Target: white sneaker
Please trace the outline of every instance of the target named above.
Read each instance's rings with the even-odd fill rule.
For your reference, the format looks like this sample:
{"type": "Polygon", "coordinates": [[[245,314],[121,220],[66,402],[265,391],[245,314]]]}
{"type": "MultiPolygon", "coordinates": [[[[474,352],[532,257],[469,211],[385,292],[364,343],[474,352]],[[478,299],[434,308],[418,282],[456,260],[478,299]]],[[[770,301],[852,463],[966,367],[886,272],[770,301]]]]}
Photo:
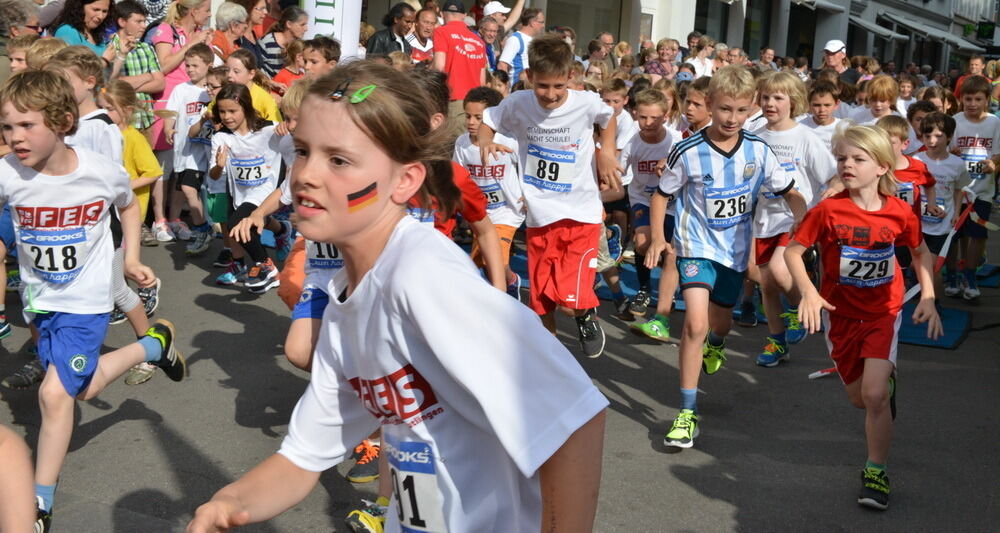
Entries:
{"type": "Polygon", "coordinates": [[[982,292],[976,287],[965,287],[963,293],[963,298],[966,300],[973,300],[979,298],[982,292]]]}
{"type": "Polygon", "coordinates": [[[963,291],[962,290],[958,283],[953,285],[949,285],[945,286],[944,291],[945,296],[950,297],[955,297],[961,295],[963,291]]]}
{"type": "Polygon", "coordinates": [[[175,221],[168,222],[169,227],[178,240],[188,241],[192,238],[192,233],[184,221],[177,220],[175,221]]]}
{"type": "Polygon", "coordinates": [[[176,239],[174,234],[165,222],[154,222],[152,229],[157,241],[162,242],[171,242],[176,239]]]}

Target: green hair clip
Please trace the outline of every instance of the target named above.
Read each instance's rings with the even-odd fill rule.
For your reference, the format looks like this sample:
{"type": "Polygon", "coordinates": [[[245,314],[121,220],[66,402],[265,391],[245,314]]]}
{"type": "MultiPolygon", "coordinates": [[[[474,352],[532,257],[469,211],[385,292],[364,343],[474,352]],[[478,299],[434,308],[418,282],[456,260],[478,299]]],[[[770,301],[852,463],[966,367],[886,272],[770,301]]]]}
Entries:
{"type": "Polygon", "coordinates": [[[377,86],[375,84],[371,84],[360,88],[352,94],[349,100],[351,104],[356,104],[362,102],[375,90],[377,86]]]}

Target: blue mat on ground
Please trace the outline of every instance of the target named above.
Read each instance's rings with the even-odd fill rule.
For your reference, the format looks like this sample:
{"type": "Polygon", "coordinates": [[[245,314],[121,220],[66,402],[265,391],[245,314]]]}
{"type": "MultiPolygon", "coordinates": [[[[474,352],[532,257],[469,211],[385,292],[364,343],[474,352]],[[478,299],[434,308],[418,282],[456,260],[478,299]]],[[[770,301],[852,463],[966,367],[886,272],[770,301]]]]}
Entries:
{"type": "Polygon", "coordinates": [[[937,340],[929,339],[927,335],[927,324],[913,324],[912,317],[916,305],[915,302],[909,302],[901,309],[902,317],[899,335],[899,342],[907,344],[954,350],[965,340],[971,325],[971,312],[945,307],[939,309],[945,334],[937,340]]]}
{"type": "Polygon", "coordinates": [[[1000,266],[991,264],[983,264],[977,271],[977,282],[980,287],[995,288],[1000,287],[1000,266]]]}

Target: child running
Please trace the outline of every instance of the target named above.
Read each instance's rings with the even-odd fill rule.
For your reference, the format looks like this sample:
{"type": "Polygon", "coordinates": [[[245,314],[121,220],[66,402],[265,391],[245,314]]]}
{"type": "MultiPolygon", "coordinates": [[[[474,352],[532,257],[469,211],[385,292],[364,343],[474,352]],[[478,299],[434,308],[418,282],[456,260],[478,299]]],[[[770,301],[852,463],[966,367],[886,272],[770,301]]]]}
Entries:
{"type": "MultiPolygon", "coordinates": [[[[725,361],[725,338],[732,324],[732,308],[736,305],[749,259],[753,230],[752,215],[758,195],[764,190],[785,198],[797,222],[805,212],[805,201],[795,189],[794,174],[787,172],[764,141],[740,128],[750,112],[756,89],[753,77],[745,68],[727,65],[715,73],[708,88],[705,101],[711,114],[711,125],[697,134],[676,144],[666,160],[657,193],[651,199],[650,220],[664,220],[668,198],[675,198],[677,227],[674,234],[680,285],[686,308],[679,350],[681,409],[663,441],[667,447],[691,448],[699,432],[699,416],[696,404],[700,369],[709,375],[717,373],[725,361]]],[[[662,225],[652,224],[651,241],[646,257],[646,266],[652,269],[659,261],[663,252],[673,252],[675,247],[666,241],[662,225]]]]}
{"type": "MultiPolygon", "coordinates": [[[[410,196],[421,194],[423,206],[431,202],[429,191],[450,191],[449,198],[459,198],[450,176],[430,173],[427,160],[447,161],[446,132],[432,130],[428,99],[405,75],[371,62],[354,62],[316,81],[304,103],[295,138],[298,157],[293,171],[292,195],[303,236],[336,245],[344,257],[344,268],[334,276],[339,293],[329,299],[309,386],[297,405],[282,449],[201,506],[187,529],[193,532],[214,531],[269,519],[303,499],[317,483],[321,472],[341,462],[352,446],[382,422],[394,495],[386,516],[385,530],[464,531],[526,531],[554,525],[569,531],[592,530],[599,482],[605,400],[561,344],[544,330],[530,311],[486,283],[462,250],[432,228],[406,215],[410,196]],[[472,460],[489,455],[490,462],[472,460]]],[[[439,198],[436,205],[447,214],[456,206],[439,198]]]]}
{"type": "Polygon", "coordinates": [[[855,125],[834,139],[838,175],[847,190],[821,202],[806,215],[785,252],[786,261],[802,297],[799,313],[804,327],[811,333],[824,329],[830,353],[852,404],[866,410],[867,461],[862,471],[862,487],[857,500],[859,504],[879,510],[888,509],[890,490],[886,467],[896,411],[895,403],[897,346],[903,300],[904,283],[894,255],[895,246],[910,248],[921,292],[913,317],[915,323],[928,323],[928,338],[937,338],[942,332],[941,320],[935,307],[931,255],[922,240],[919,221],[911,206],[894,196],[895,182],[893,175],[895,160],[888,138],[880,129],[855,125]],[[822,249],[823,276],[819,293],[808,275],[802,257],[803,253],[815,243],[822,249]]]}
{"type": "Polygon", "coordinates": [[[171,323],[159,319],[139,341],[109,353],[100,355],[112,306],[112,245],[109,225],[112,206],[119,209],[125,244],[124,273],[147,288],[155,282],[155,273],[139,262],[139,209],[129,184],[129,177],[119,164],[91,151],[66,145],[63,137],[77,128],[77,102],[72,85],[53,71],[28,71],[12,76],[0,91],[0,111],[4,139],[14,152],[0,160],[0,203],[11,204],[15,220],[25,311],[39,331],[38,352],[46,372],[38,393],[42,419],[36,451],[35,487],[39,518],[34,531],[44,532],[50,529],[56,484],[69,447],[74,424],[74,400],[90,400],[131,367],[142,361],[158,363],[172,380],[180,381],[186,373],[185,361],[174,346],[175,332],[171,323]]]}

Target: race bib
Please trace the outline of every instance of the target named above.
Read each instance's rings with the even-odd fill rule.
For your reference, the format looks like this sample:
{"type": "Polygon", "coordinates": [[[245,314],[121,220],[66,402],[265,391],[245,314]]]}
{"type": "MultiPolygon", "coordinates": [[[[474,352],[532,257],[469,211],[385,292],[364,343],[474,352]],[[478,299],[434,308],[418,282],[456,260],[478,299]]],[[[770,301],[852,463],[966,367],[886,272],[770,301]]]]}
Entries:
{"type": "Polygon", "coordinates": [[[481,184],[479,185],[487,200],[487,210],[492,210],[508,205],[499,183],[494,182],[490,184],[481,184]]]}
{"type": "Polygon", "coordinates": [[[524,171],[524,182],[541,189],[559,192],[570,192],[572,188],[572,181],[575,175],[576,156],[575,152],[541,147],[533,144],[529,144],[526,167],[524,171]]]}
{"type": "Polygon", "coordinates": [[[846,285],[865,288],[876,287],[893,282],[895,267],[895,254],[893,245],[882,249],[873,250],[857,248],[846,246],[841,246],[840,265],[840,283],[846,285]]]}
{"type": "Polygon", "coordinates": [[[254,187],[262,185],[268,181],[268,173],[269,167],[265,163],[265,158],[262,156],[257,158],[243,159],[233,158],[230,160],[234,179],[236,185],[244,187],[254,187]]]}
{"type": "MultiPolygon", "coordinates": [[[[786,172],[793,173],[798,173],[798,169],[795,162],[788,161],[786,162],[780,163],[780,167],[786,172]]],[[[766,190],[764,190],[762,194],[764,198],[769,199],[776,199],[782,196],[766,190]]],[[[794,188],[798,190],[797,182],[794,188]]]]}
{"type": "Polygon", "coordinates": [[[307,253],[307,261],[308,267],[315,269],[338,269],[343,267],[343,260],[337,248],[333,244],[316,242],[308,239],[305,242],[307,253]]]}
{"type": "MultiPolygon", "coordinates": [[[[945,218],[935,216],[929,213],[928,208],[929,206],[926,195],[921,195],[921,201],[920,208],[921,218],[924,223],[935,224],[942,222],[945,218]]],[[[944,201],[940,198],[936,198],[936,205],[942,209],[946,209],[944,201]]]]}
{"type": "Polygon", "coordinates": [[[33,272],[41,279],[56,284],[66,284],[77,278],[82,270],[89,249],[85,227],[57,230],[21,229],[18,236],[19,255],[29,258],[33,272]]]}
{"type": "Polygon", "coordinates": [[[899,182],[897,187],[896,196],[908,204],[912,205],[914,203],[915,195],[915,190],[913,182],[899,182]]]}
{"type": "Polygon", "coordinates": [[[986,173],[985,168],[986,162],[989,157],[987,150],[980,148],[969,148],[961,152],[961,158],[965,161],[968,173],[971,180],[979,180],[987,178],[990,175],[986,173]]]}
{"type": "Polygon", "coordinates": [[[400,524],[404,532],[443,532],[447,531],[443,513],[443,496],[438,488],[433,451],[429,444],[423,442],[411,441],[394,442],[387,438],[385,450],[388,454],[392,487],[400,524]]]}
{"type": "Polygon", "coordinates": [[[709,227],[716,229],[724,229],[749,220],[752,208],[751,196],[752,192],[751,181],[739,185],[726,188],[705,188],[706,215],[709,227]]]}

